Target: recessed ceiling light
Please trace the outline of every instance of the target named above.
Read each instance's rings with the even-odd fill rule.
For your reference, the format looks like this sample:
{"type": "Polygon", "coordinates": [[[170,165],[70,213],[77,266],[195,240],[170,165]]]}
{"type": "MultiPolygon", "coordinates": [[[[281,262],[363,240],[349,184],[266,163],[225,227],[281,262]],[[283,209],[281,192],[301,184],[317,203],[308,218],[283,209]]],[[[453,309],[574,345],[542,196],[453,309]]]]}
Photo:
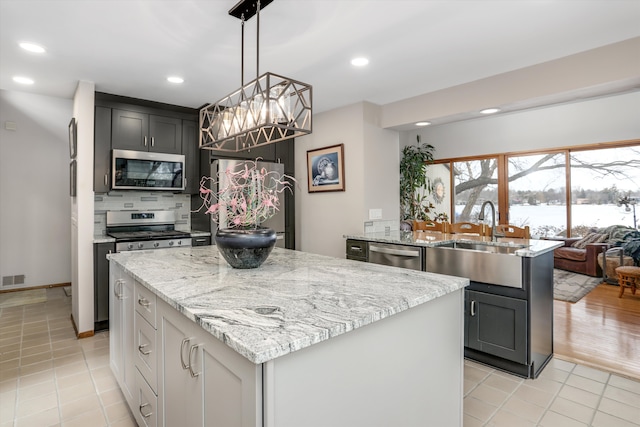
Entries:
{"type": "Polygon", "coordinates": [[[44,53],[45,51],[44,47],[41,46],[33,43],[27,42],[22,42],[18,44],[21,48],[30,52],[39,53],[44,53]]]}
{"type": "Polygon", "coordinates": [[[368,65],[369,61],[367,58],[363,57],[358,57],[351,60],[351,64],[354,66],[361,67],[368,65]]]}
{"type": "Polygon", "coordinates": [[[418,122],[414,125],[422,127],[423,126],[427,126],[431,125],[431,122],[425,121],[421,122],[418,122]]]}
{"type": "Polygon", "coordinates": [[[488,109],[481,110],[480,113],[485,114],[493,114],[498,112],[501,110],[498,108],[486,108],[488,109]]]}
{"type": "Polygon", "coordinates": [[[31,79],[26,77],[20,76],[14,76],[13,79],[14,82],[22,84],[29,85],[34,84],[34,80],[31,79]]]}
{"type": "Polygon", "coordinates": [[[167,76],[167,81],[171,82],[172,83],[179,84],[184,82],[184,79],[180,77],[176,76],[169,76],[168,78],[167,76]]]}

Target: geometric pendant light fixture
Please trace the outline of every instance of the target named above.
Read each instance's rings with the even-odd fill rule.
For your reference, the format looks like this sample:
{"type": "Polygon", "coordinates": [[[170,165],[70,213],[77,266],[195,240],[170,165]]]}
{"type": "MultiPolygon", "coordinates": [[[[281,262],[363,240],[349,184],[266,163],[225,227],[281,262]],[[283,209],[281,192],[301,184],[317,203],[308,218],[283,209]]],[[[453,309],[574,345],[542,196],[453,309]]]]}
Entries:
{"type": "Polygon", "coordinates": [[[243,151],[256,147],[312,133],[312,86],[299,81],[269,72],[259,75],[259,39],[260,11],[274,0],[243,0],[230,10],[229,14],[241,20],[242,34],[241,84],[240,88],[215,103],[207,105],[200,110],[200,148],[233,152],[243,151]],[[256,79],[244,84],[244,22],[255,15],[257,16],[257,34],[256,79]]]}

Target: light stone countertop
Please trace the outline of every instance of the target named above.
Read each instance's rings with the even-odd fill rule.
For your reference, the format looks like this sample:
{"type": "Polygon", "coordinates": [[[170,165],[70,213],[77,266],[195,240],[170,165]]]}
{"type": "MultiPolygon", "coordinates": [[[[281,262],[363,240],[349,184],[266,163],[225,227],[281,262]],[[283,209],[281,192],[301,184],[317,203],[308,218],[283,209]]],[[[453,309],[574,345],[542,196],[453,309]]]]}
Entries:
{"type": "Polygon", "coordinates": [[[215,246],[125,252],[107,255],[110,260],[122,266],[124,270],[166,302],[237,352],[256,364],[265,362],[359,328],[463,288],[470,283],[467,279],[335,258],[279,248],[275,248],[262,266],[256,269],[243,270],[233,269],[220,256],[215,246]]]}
{"type": "Polygon", "coordinates": [[[516,250],[513,255],[524,257],[535,257],[555,249],[564,245],[563,241],[508,238],[499,237],[495,242],[489,237],[484,237],[466,234],[447,234],[439,232],[423,231],[392,231],[387,233],[383,232],[356,234],[342,236],[348,239],[363,240],[363,241],[416,246],[430,247],[442,245],[456,241],[477,242],[482,242],[488,245],[519,247],[522,246],[522,249],[516,250]]]}
{"type": "Polygon", "coordinates": [[[105,235],[94,235],[93,239],[93,243],[95,244],[104,243],[115,243],[115,238],[105,235]]]}
{"type": "MultiPolygon", "coordinates": [[[[95,234],[93,238],[93,244],[104,243],[110,243],[115,242],[115,238],[111,237],[107,235],[101,235],[95,234]]],[[[204,237],[211,236],[211,231],[190,230],[190,237],[204,237]]]]}

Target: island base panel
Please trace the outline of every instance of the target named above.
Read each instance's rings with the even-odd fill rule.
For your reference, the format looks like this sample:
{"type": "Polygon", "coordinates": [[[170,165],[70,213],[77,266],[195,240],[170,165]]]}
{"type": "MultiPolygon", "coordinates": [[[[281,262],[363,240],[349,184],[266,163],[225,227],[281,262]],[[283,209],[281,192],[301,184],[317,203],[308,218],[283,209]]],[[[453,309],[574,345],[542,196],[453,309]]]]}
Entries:
{"type": "Polygon", "coordinates": [[[460,290],[372,324],[313,346],[267,362],[263,371],[265,427],[363,426],[462,426],[463,366],[463,312],[463,292],[460,290]]]}

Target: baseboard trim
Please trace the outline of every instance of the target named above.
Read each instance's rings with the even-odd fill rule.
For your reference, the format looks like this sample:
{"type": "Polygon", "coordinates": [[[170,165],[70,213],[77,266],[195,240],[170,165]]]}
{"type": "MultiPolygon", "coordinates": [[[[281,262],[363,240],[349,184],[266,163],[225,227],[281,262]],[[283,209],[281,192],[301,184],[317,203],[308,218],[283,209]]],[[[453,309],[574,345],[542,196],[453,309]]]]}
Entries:
{"type": "Polygon", "coordinates": [[[2,290],[0,290],[0,293],[18,292],[21,291],[39,289],[45,289],[61,287],[71,286],[71,282],[68,282],[64,283],[59,283],[55,284],[43,285],[29,287],[17,288],[2,290]]]}
{"type": "Polygon", "coordinates": [[[77,329],[76,323],[73,317],[73,314],[71,314],[70,317],[77,339],[88,338],[94,336],[94,330],[87,331],[80,333],[78,331],[78,327],[77,329]]]}

